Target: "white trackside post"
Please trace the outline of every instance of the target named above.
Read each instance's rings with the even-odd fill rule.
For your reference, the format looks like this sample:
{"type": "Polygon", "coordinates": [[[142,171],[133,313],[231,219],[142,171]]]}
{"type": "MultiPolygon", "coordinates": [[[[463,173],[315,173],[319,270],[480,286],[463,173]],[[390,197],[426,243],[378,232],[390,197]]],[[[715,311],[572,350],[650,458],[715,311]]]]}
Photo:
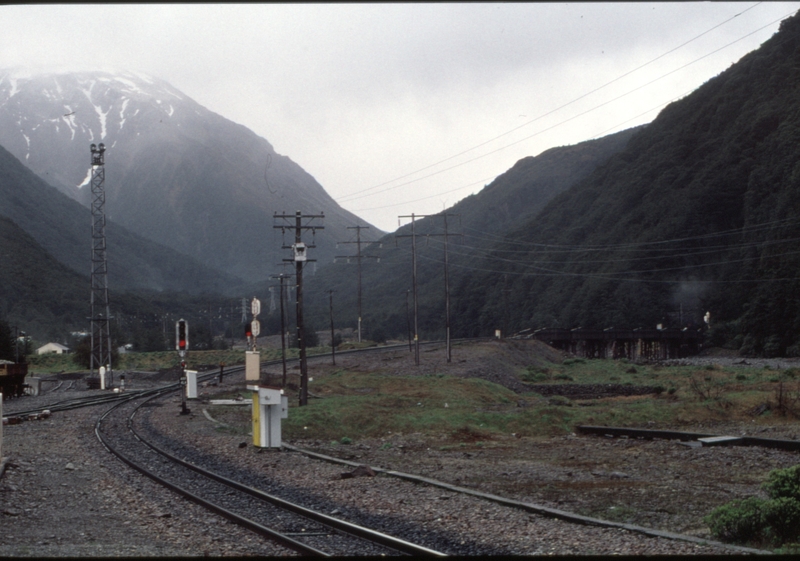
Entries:
{"type": "Polygon", "coordinates": [[[197,399],[197,377],[198,371],[186,370],[186,399],[197,399]]]}

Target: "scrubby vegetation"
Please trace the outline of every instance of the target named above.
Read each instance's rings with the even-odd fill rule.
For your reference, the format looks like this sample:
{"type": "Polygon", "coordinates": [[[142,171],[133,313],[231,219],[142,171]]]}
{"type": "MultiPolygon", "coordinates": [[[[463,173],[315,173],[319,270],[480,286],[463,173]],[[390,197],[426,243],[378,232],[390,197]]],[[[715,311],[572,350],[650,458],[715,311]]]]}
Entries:
{"type": "Polygon", "coordinates": [[[745,545],[776,547],[800,552],[800,495],[800,464],[790,468],[772,471],[763,486],[768,498],[754,497],[733,501],[717,508],[704,519],[714,536],[724,541],[745,545]]]}

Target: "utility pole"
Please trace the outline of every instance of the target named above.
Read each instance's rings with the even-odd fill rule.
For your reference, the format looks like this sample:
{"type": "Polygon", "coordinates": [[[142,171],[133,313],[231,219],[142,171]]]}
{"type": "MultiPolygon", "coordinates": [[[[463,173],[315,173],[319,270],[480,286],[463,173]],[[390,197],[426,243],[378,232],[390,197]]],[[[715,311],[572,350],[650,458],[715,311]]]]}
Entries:
{"type": "Polygon", "coordinates": [[[282,361],[282,387],[285,388],[287,383],[286,356],[286,341],[285,337],[286,333],[285,323],[284,300],[284,279],[290,276],[282,273],[276,276],[272,276],[273,279],[277,278],[280,282],[280,304],[281,326],[281,339],[282,361]]]}
{"type": "Polygon", "coordinates": [[[409,306],[409,294],[410,290],[407,289],[405,293],[406,295],[406,308],[407,328],[408,336],[409,352],[412,352],[411,333],[410,319],[409,306]]]}
{"type": "Polygon", "coordinates": [[[330,318],[331,340],[332,364],[335,365],[335,345],[334,340],[335,332],[334,328],[333,311],[333,302],[332,298],[333,290],[329,290],[329,302],[330,318]]]}
{"type": "Polygon", "coordinates": [[[357,240],[353,241],[337,242],[343,244],[357,244],[357,254],[354,256],[335,256],[334,260],[344,258],[349,263],[350,258],[357,258],[357,273],[358,277],[357,288],[357,308],[358,317],[357,330],[358,342],[362,342],[362,286],[361,263],[362,258],[373,258],[380,262],[380,258],[376,256],[372,256],[362,255],[361,250],[361,238],[360,233],[362,229],[369,229],[369,227],[358,225],[354,227],[348,227],[347,230],[356,230],[357,240]]]}
{"type": "Polygon", "coordinates": [[[501,338],[505,339],[507,335],[509,314],[508,303],[508,294],[512,291],[507,288],[507,274],[504,274],[504,281],[502,290],[504,303],[504,313],[503,330],[501,333],[501,338]]]}
{"type": "MultiPolygon", "coordinates": [[[[91,348],[90,369],[92,376],[96,368],[100,369],[104,366],[111,372],[110,310],[109,305],[105,226],[104,156],[105,145],[101,142],[99,146],[91,143],[91,194],[92,240],[91,297],[91,348]]],[[[104,387],[104,379],[99,387],[104,387]]],[[[113,385],[113,376],[109,384],[113,385]]]]}
{"type": "MultiPolygon", "coordinates": [[[[411,220],[411,236],[405,235],[396,236],[396,238],[407,237],[411,237],[412,243],[412,285],[413,293],[414,315],[414,334],[415,356],[415,365],[419,365],[420,362],[419,353],[418,320],[418,306],[417,283],[416,245],[415,222],[416,215],[413,212],[410,216],[411,220]]],[[[398,218],[406,218],[409,216],[401,216],[398,218]]]]}
{"type": "Polygon", "coordinates": [[[314,236],[317,229],[321,229],[325,227],[316,225],[314,221],[324,219],[324,214],[314,215],[303,215],[300,211],[296,211],[295,215],[280,214],[274,213],[274,220],[282,221],[282,224],[274,224],[274,228],[280,228],[285,235],[287,229],[295,231],[295,242],[291,245],[283,244],[282,249],[293,249],[293,259],[284,259],[285,262],[295,262],[297,332],[301,375],[301,382],[299,402],[300,406],[307,405],[308,395],[308,375],[306,353],[306,343],[304,335],[302,278],[304,264],[309,260],[307,256],[307,249],[316,247],[314,243],[307,245],[302,241],[302,234],[304,230],[311,230],[314,236]],[[291,226],[291,218],[294,218],[294,226],[291,226]]]}
{"type": "Polygon", "coordinates": [[[450,328],[450,296],[448,274],[448,240],[447,213],[443,212],[442,214],[444,221],[444,280],[445,284],[446,334],[446,360],[449,364],[451,361],[451,351],[450,328]]]}
{"type": "MultiPolygon", "coordinates": [[[[448,229],[447,216],[459,216],[443,212],[433,215],[411,215],[412,232],[410,236],[404,235],[396,236],[396,238],[405,237],[412,237],[412,257],[414,296],[415,334],[415,340],[418,340],[417,317],[418,313],[417,302],[416,279],[416,239],[414,222],[416,218],[432,216],[441,216],[444,220],[444,234],[424,234],[428,237],[444,237],[444,271],[445,293],[445,321],[446,343],[446,359],[448,363],[451,362],[450,325],[450,308],[448,266],[448,237],[455,234],[449,234],[448,229]]],[[[419,357],[418,343],[417,341],[416,364],[419,364],[419,357]]],[[[408,218],[408,216],[402,216],[399,218],[408,218]]]]}

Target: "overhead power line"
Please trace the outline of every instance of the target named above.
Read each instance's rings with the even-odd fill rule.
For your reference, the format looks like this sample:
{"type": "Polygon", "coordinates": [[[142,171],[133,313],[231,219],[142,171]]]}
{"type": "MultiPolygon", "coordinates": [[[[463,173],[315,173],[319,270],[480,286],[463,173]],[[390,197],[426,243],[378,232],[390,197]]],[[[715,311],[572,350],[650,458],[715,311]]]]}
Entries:
{"type": "Polygon", "coordinates": [[[740,15],[759,5],[760,2],[742,11],[678,46],[586,93],[525,123],[472,147],[414,171],[365,189],[348,194],[340,198],[340,202],[346,202],[375,195],[419,181],[426,179],[472,162],[510,147],[557,127],[620,99],[718,52],[780,21],[791,15],[793,11],[745,35],[692,61],[599,105],[521,139],[491,151],[438,171],[371,193],[370,192],[400,180],[408,178],[418,173],[428,170],[493,142],[561,110],[601,90],[627,76],[649,65],[674,52],[734,19],[740,15]]]}

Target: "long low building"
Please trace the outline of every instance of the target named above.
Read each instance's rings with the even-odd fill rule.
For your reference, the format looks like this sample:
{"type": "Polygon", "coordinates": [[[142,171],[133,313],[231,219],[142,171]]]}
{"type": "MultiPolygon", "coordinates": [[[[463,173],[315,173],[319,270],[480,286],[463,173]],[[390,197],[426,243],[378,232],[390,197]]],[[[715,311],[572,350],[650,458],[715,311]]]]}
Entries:
{"type": "Polygon", "coordinates": [[[586,358],[627,358],[633,360],[660,360],[686,357],[696,354],[699,350],[704,336],[702,331],[697,329],[608,329],[604,330],[586,329],[566,329],[549,328],[534,331],[530,336],[545,342],[554,347],[586,358]]]}
{"type": "Polygon", "coordinates": [[[40,347],[35,351],[37,355],[50,354],[62,354],[70,352],[69,348],[63,345],[56,343],[50,342],[40,347]]]}

